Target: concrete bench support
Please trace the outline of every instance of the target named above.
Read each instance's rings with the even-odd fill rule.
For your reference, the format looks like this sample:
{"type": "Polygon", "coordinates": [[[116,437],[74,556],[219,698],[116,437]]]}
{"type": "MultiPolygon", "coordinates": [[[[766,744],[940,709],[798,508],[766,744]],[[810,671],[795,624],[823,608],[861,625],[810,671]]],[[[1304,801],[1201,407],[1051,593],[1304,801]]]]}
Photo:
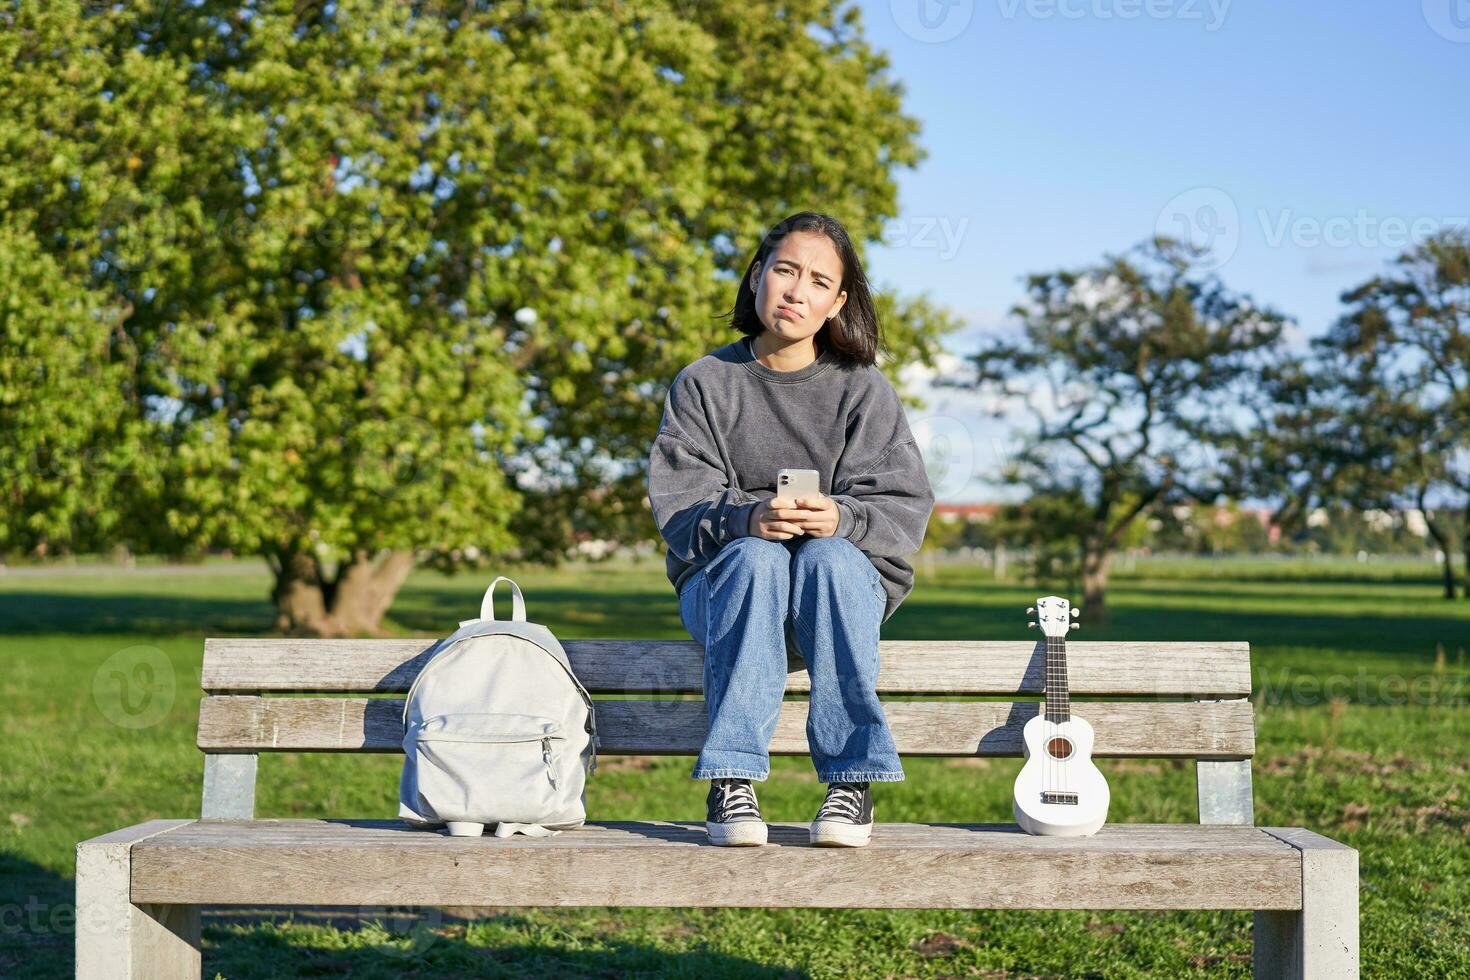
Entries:
{"type": "Polygon", "coordinates": [[[131,851],[135,844],[194,821],[182,820],[155,820],[78,843],[76,855],[76,895],[77,915],[75,941],[76,977],[88,980],[199,980],[201,969],[199,907],[195,905],[135,904],[131,901],[131,851]]]}
{"type": "Polygon", "coordinates": [[[1254,918],[1254,976],[1260,980],[1349,980],[1359,977],[1359,882],[1357,850],[1302,828],[1261,828],[1300,850],[1302,862],[1302,909],[1298,911],[1256,911],[1254,918]]]}

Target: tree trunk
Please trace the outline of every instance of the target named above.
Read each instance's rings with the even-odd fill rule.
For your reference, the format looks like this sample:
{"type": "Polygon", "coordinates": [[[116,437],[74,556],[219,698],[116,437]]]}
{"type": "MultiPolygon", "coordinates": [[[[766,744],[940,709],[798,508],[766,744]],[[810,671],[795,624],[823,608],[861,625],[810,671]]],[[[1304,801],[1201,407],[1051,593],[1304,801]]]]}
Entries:
{"type": "Polygon", "coordinates": [[[1456,584],[1453,567],[1452,551],[1447,531],[1435,520],[1430,518],[1428,511],[1424,510],[1421,505],[1420,511],[1425,517],[1425,523],[1430,535],[1438,545],[1444,559],[1442,566],[1442,575],[1444,598],[1449,599],[1456,599],[1456,584]]]}
{"type": "Polygon", "coordinates": [[[267,559],[275,578],[272,599],[276,608],[275,628],[278,632],[301,635],[334,636],[339,635],[336,625],[328,614],[319,565],[314,556],[298,550],[281,551],[267,559]]]}
{"type": "Polygon", "coordinates": [[[363,548],[354,552],[349,563],[344,563],[335,586],[332,612],[346,632],[350,634],[366,633],[375,635],[381,632],[381,621],[388,611],[397,593],[415,565],[412,549],[389,551],[375,562],[372,555],[363,548]]]}
{"type": "Polygon", "coordinates": [[[1082,565],[1082,583],[1083,591],[1080,621],[1091,626],[1102,626],[1107,624],[1107,613],[1105,597],[1109,567],[1113,552],[1093,541],[1084,542],[1082,565]]]}
{"type": "Polygon", "coordinates": [[[309,551],[284,549],[266,558],[276,579],[272,595],[276,607],[275,630],[286,634],[325,637],[346,637],[360,635],[382,635],[381,623],[399,589],[415,564],[412,549],[390,551],[377,560],[365,549],[358,549],[341,562],[334,579],[328,580],[323,574],[319,560],[309,551]]]}
{"type": "MultiPolygon", "coordinates": [[[[1464,579],[1464,589],[1463,594],[1466,599],[1470,601],[1470,508],[1467,507],[1463,535],[1464,579]]],[[[1449,565],[1448,551],[1446,553],[1446,565],[1449,565]]]]}

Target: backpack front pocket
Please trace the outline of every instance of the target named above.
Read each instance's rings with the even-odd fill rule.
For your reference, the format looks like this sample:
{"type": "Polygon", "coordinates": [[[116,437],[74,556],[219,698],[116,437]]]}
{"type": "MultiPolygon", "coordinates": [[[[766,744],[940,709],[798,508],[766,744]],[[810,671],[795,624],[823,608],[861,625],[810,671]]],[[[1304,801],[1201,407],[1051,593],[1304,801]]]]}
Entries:
{"type": "Polygon", "coordinates": [[[418,795],[424,811],[440,820],[538,823],[551,817],[556,809],[558,765],[566,739],[559,722],[546,717],[505,713],[456,713],[428,718],[405,734],[405,749],[414,754],[418,795]]]}

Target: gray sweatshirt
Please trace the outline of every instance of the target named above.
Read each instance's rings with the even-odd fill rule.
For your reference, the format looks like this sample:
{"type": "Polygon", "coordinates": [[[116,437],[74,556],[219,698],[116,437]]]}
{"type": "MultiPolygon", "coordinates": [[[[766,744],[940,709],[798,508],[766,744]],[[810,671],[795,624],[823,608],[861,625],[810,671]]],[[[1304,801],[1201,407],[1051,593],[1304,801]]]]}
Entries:
{"type": "MultiPolygon", "coordinates": [[[[848,367],[827,351],[811,364],[795,371],[776,371],[756,361],[749,338],[742,336],[685,366],[671,384],[649,460],[647,500],[666,546],[666,573],[677,591],[730,540],[747,535],[751,513],[762,499],[774,498],[777,472],[782,467],[817,469],[821,491],[836,501],[840,517],[835,533],[851,540],[878,570],[887,594],[884,622],[913,589],[913,568],[903,559],[920,548],[935,501],[923,460],[894,387],[877,367],[848,367]]],[[[786,542],[796,546],[806,538],[800,534],[786,542]]]]}

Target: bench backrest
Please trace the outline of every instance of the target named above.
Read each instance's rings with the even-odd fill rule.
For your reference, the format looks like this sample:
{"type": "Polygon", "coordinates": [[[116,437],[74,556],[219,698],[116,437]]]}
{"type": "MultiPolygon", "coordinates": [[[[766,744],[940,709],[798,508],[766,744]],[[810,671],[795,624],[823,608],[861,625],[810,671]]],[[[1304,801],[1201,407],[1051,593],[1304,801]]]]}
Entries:
{"type": "MultiPolygon", "coordinates": [[[[325,640],[210,638],[205,643],[198,745],[205,754],[203,818],[252,819],[258,752],[401,752],[403,695],[427,660],[431,641],[416,639],[325,640]]],[[[1069,641],[1066,661],[1074,712],[1090,721],[1096,732],[1096,757],[1188,758],[1196,761],[1201,823],[1252,824],[1251,761],[1255,747],[1248,643],[1158,643],[1069,641]]],[[[1022,727],[1041,707],[1044,644],[1025,641],[926,641],[882,640],[878,689],[901,756],[1020,756],[1022,727]]],[[[693,640],[563,640],[577,675],[597,700],[599,754],[696,755],[706,733],[706,709],[701,694],[703,648],[693,640]]],[[[785,701],[770,748],[773,754],[807,754],[805,699],[785,701]]],[[[798,659],[792,661],[786,692],[809,692],[809,680],[798,659]]]]}

